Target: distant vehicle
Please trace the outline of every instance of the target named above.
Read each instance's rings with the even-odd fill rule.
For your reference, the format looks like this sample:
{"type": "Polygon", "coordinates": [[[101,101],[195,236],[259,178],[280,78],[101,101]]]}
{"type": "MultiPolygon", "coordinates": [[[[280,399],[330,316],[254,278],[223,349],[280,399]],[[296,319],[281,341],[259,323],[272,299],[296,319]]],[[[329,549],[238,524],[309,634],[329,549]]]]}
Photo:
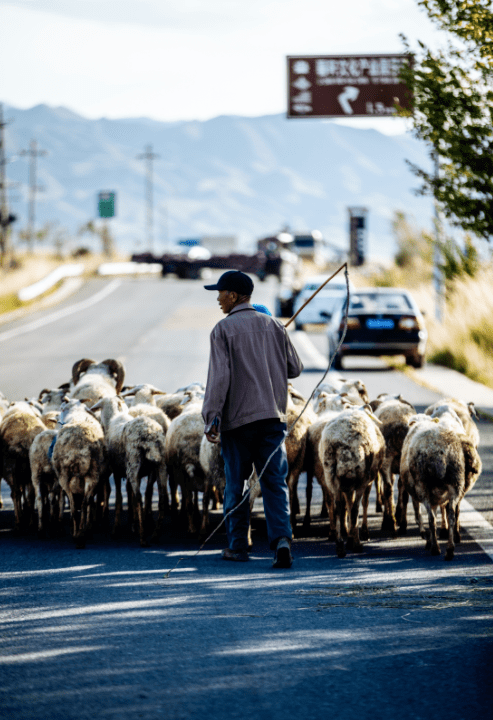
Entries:
{"type": "Polygon", "coordinates": [[[300,257],[314,260],[320,255],[323,249],[323,237],[319,230],[314,230],[314,231],[303,233],[293,233],[293,241],[290,249],[297,253],[300,257]]]}
{"type": "MultiPolygon", "coordinates": [[[[347,332],[342,344],[334,359],[333,369],[342,369],[342,359],[349,355],[366,355],[375,356],[404,354],[407,365],[419,368],[424,364],[426,344],[428,335],[423,316],[409,291],[401,288],[359,288],[351,294],[348,312],[347,332]]],[[[334,310],[327,331],[330,358],[335,353],[343,331],[346,306],[346,299],[342,299],[334,310]]]]}
{"type": "MultiPolygon", "coordinates": [[[[295,320],[295,329],[302,330],[305,324],[316,323],[327,323],[330,319],[334,309],[343,297],[344,299],[348,293],[344,276],[337,276],[327,284],[300,313],[295,320]]],[[[311,295],[327,280],[327,275],[318,275],[306,279],[300,292],[296,297],[293,304],[293,315],[297,312],[311,295]]],[[[349,285],[350,293],[354,291],[354,285],[349,280],[349,285]]]]}

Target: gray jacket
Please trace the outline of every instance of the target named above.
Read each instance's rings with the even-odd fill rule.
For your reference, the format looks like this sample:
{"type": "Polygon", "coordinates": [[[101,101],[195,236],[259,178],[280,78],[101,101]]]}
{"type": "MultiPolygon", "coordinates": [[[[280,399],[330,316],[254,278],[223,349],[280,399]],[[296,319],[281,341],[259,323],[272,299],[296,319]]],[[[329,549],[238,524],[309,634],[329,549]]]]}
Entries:
{"type": "Polygon", "coordinates": [[[210,338],[211,346],[209,369],[202,414],[205,424],[205,432],[209,432],[215,420],[218,431],[230,430],[258,420],[276,418],[286,422],[287,390],[287,379],[299,376],[304,368],[283,324],[271,316],[256,312],[249,303],[242,303],[235,308],[213,328],[210,338]]]}

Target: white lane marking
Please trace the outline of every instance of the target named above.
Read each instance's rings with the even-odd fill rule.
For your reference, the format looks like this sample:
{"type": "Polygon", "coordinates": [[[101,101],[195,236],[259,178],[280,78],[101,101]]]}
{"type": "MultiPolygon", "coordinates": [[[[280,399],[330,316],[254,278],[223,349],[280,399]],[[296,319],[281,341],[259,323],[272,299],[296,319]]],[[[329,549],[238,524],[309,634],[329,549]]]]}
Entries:
{"type": "Polygon", "coordinates": [[[324,369],[328,366],[328,358],[324,357],[317,349],[304,331],[300,330],[292,332],[293,342],[299,345],[304,353],[317,368],[324,369]]]}
{"type": "Polygon", "coordinates": [[[460,509],[460,524],[489,557],[493,560],[493,527],[465,498],[461,500],[460,509]]]}
{"type": "MultiPolygon", "coordinates": [[[[311,341],[305,331],[293,331],[291,334],[294,345],[299,347],[302,354],[308,358],[309,362],[313,364],[313,368],[318,369],[322,372],[327,369],[329,360],[328,357],[324,357],[311,341]]],[[[330,377],[341,377],[340,372],[330,369],[330,377]]]]}
{"type": "Polygon", "coordinates": [[[38,329],[46,325],[92,306],[102,300],[117,289],[123,281],[119,279],[115,279],[107,285],[100,291],[88,299],[58,311],[22,326],[0,333],[0,341],[8,340],[13,338],[38,329]]]}

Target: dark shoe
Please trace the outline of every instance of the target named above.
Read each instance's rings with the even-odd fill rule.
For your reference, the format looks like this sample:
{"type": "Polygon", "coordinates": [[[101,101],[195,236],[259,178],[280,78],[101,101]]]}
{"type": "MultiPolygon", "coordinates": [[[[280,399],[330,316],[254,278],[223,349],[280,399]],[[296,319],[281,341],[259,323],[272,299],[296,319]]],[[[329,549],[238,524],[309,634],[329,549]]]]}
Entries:
{"type": "Polygon", "coordinates": [[[249,560],[248,552],[245,550],[234,550],[227,548],[222,551],[222,559],[231,561],[240,562],[245,562],[249,560]]]}
{"type": "Polygon", "coordinates": [[[290,543],[289,539],[284,537],[279,540],[277,546],[276,550],[273,564],[273,568],[290,568],[293,562],[293,560],[290,549],[290,543]]]}

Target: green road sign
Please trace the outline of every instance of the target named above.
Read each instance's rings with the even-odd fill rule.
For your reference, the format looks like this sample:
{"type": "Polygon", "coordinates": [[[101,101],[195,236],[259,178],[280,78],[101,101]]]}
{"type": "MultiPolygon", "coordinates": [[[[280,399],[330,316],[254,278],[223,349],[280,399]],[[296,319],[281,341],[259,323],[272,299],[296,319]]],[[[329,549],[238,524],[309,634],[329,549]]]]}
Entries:
{"type": "Polygon", "coordinates": [[[100,192],[98,196],[98,211],[99,217],[104,218],[113,217],[115,214],[115,192],[100,192]]]}

